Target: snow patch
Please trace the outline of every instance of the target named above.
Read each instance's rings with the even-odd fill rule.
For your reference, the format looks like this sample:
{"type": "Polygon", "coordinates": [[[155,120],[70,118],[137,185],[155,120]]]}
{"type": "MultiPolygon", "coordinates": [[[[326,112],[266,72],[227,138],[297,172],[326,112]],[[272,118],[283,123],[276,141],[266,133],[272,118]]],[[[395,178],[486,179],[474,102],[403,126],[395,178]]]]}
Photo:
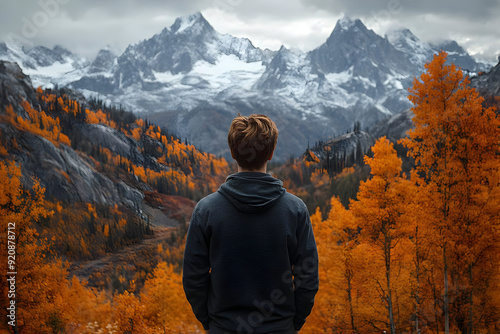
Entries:
{"type": "MultiPolygon", "coordinates": [[[[194,26],[196,22],[200,19],[201,13],[197,13],[195,14],[183,17],[180,18],[180,25],[176,32],[174,33],[178,34],[194,26]]],[[[201,30],[201,28],[200,28],[196,30],[201,30]]]]}
{"type": "Polygon", "coordinates": [[[85,74],[84,71],[75,67],[75,60],[70,58],[66,58],[64,64],[58,61],[49,66],[42,67],[38,67],[34,69],[26,67],[23,67],[23,72],[31,77],[34,87],[40,86],[50,88],[54,86],[54,84],[65,85],[78,80],[85,74]]]}
{"type": "Polygon", "coordinates": [[[389,86],[394,87],[394,88],[399,90],[403,90],[404,88],[401,82],[396,76],[388,75],[387,74],[387,79],[382,83],[386,86],[389,86]]]}
{"type": "Polygon", "coordinates": [[[326,79],[331,83],[335,85],[339,85],[343,83],[347,82],[352,79],[353,67],[352,65],[348,70],[342,72],[336,73],[331,73],[325,74],[326,79]]]}
{"type": "Polygon", "coordinates": [[[180,74],[173,75],[171,72],[153,72],[157,82],[169,84],[173,88],[182,88],[181,80],[186,84],[191,85],[199,83],[203,80],[206,80],[212,88],[219,90],[230,88],[232,86],[238,86],[243,88],[249,90],[260,77],[264,73],[265,67],[261,62],[254,62],[248,63],[240,59],[235,55],[221,55],[215,64],[204,61],[199,61],[194,64],[193,68],[187,76],[180,74]]]}
{"type": "Polygon", "coordinates": [[[355,25],[355,20],[352,19],[348,17],[345,16],[339,20],[338,23],[338,24],[342,30],[348,30],[353,26],[355,25]]]}

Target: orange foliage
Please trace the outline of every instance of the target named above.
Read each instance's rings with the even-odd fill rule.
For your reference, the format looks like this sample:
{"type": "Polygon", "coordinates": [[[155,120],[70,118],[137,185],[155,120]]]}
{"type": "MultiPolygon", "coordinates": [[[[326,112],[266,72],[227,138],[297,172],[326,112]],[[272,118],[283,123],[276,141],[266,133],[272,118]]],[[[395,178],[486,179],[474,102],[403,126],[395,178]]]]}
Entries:
{"type": "Polygon", "coordinates": [[[0,156],[4,156],[8,155],[8,152],[1,140],[2,134],[0,130],[0,156]]]}
{"type": "Polygon", "coordinates": [[[23,101],[22,106],[29,116],[28,120],[16,115],[10,105],[6,107],[7,121],[20,130],[27,131],[45,138],[49,140],[58,147],[60,142],[70,147],[71,143],[68,137],[61,132],[60,122],[58,118],[55,119],[48,115],[43,111],[38,111],[32,108],[31,104],[27,101],[23,101]]]}
{"type": "Polygon", "coordinates": [[[104,124],[109,126],[113,128],[117,128],[116,124],[113,120],[109,120],[106,114],[99,109],[97,112],[92,111],[88,109],[85,110],[86,115],[86,119],[87,123],[94,124],[104,124]]]}
{"type": "Polygon", "coordinates": [[[500,157],[499,152],[500,120],[493,110],[482,108],[482,100],[457,68],[445,65],[446,54],[442,53],[426,66],[427,72],[414,82],[410,97],[413,103],[415,128],[403,142],[410,150],[410,154],[416,161],[416,170],[411,172],[411,181],[401,173],[401,162],[391,144],[384,138],[379,139],[373,148],[374,158],[364,157],[371,170],[372,178],[361,183],[356,201],[351,201],[348,211],[333,197],[328,218],[323,221],[318,210],[312,217],[320,258],[320,290],[310,318],[301,333],[344,333],[461,332],[494,333],[499,329],[500,299],[499,243],[500,221],[500,157]]]}
{"type": "MultiPolygon", "coordinates": [[[[56,257],[54,252],[68,259],[85,259],[96,258],[125,245],[144,231],[144,227],[138,219],[122,212],[119,207],[104,208],[88,203],[73,203],[69,206],[62,202],[49,203],[43,200],[43,190],[36,181],[31,192],[23,190],[19,179],[21,170],[12,163],[4,164],[0,161],[0,210],[2,226],[6,226],[8,221],[15,221],[22,237],[19,241],[19,267],[22,274],[18,275],[19,288],[18,321],[22,332],[50,333],[55,332],[90,333],[98,332],[127,331],[150,333],[161,332],[183,333],[199,331],[200,327],[194,318],[184,297],[180,276],[171,265],[161,264],[146,282],[146,286],[140,298],[126,291],[113,297],[113,302],[102,292],[92,289],[75,277],[68,279],[68,268],[56,257]],[[41,220],[38,231],[34,229],[32,223],[41,220]]],[[[120,131],[137,140],[137,149],[142,152],[149,150],[145,143],[154,139],[154,155],[163,166],[156,170],[134,164],[127,159],[104,147],[91,148],[95,168],[116,171],[120,169],[134,174],[141,180],[165,192],[200,197],[208,192],[215,191],[229,171],[227,162],[166,134],[156,125],[146,126],[145,120],[137,119],[135,123],[120,125],[120,131]]],[[[99,123],[117,129],[115,122],[103,111],[82,110],[78,103],[49,90],[44,91],[39,87],[36,92],[41,107],[33,108],[26,100],[22,105],[28,117],[24,118],[16,115],[11,105],[6,107],[7,112],[3,119],[20,130],[30,132],[48,139],[56,145],[63,144],[70,146],[72,141],[62,131],[61,124],[72,122],[71,118],[84,114],[86,122],[95,124],[99,123]]],[[[152,261],[136,273],[131,280],[127,275],[118,273],[117,278],[120,286],[137,292],[156,262],[152,261]]],[[[186,234],[181,231],[172,237],[179,246],[172,247],[167,244],[159,248],[157,258],[179,263],[183,252],[182,238],[186,234]]],[[[185,210],[172,210],[172,214],[188,220],[188,203],[185,210]]],[[[103,286],[110,286],[110,278],[97,273],[95,282],[100,277],[103,286]]],[[[0,155],[9,153],[1,142],[0,155]]],[[[183,198],[172,198],[173,203],[182,202],[183,198]]],[[[5,280],[1,280],[0,286],[5,293],[5,280]]],[[[2,315],[7,310],[2,299],[2,315]]],[[[69,181],[69,176],[60,169],[61,174],[69,181]]],[[[15,138],[9,147],[16,147],[15,138]]]]}
{"type": "Polygon", "coordinates": [[[147,319],[150,330],[155,330],[161,333],[195,333],[202,330],[191,310],[191,308],[185,297],[182,285],[182,280],[181,275],[175,272],[173,266],[162,262],[157,266],[152,275],[146,282],[144,287],[144,291],[141,295],[141,300],[145,308],[145,316],[147,319]]]}
{"type": "Polygon", "coordinates": [[[130,131],[131,133],[132,138],[133,138],[138,141],[138,139],[139,141],[141,136],[142,130],[142,128],[138,127],[130,131]]]}
{"type": "Polygon", "coordinates": [[[312,172],[310,179],[312,185],[316,188],[318,188],[328,184],[330,178],[326,170],[327,169],[316,169],[316,170],[312,172]]]}
{"type": "Polygon", "coordinates": [[[443,284],[444,296],[443,300],[444,326],[446,332],[455,324],[461,332],[472,331],[480,325],[480,316],[500,319],[500,306],[488,303],[480,306],[479,300],[489,299],[489,295],[494,292],[486,284],[493,277],[487,274],[496,258],[493,254],[498,248],[500,217],[500,119],[493,108],[485,109],[482,104],[483,100],[475,89],[468,87],[469,81],[455,65],[445,65],[447,54],[441,51],[426,67],[426,72],[413,82],[409,97],[413,104],[415,128],[409,132],[410,137],[402,141],[409,149],[409,154],[417,161],[417,171],[425,175],[426,205],[428,216],[424,225],[433,243],[430,248],[436,256],[432,269],[435,274],[430,278],[436,286],[443,284]]]}

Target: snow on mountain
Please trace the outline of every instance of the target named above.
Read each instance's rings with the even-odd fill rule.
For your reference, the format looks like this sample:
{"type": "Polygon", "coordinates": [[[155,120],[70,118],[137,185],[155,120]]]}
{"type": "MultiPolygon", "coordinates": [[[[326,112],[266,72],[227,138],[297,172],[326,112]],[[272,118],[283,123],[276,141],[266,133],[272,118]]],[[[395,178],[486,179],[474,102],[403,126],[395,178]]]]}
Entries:
{"type": "Polygon", "coordinates": [[[96,57],[90,65],[88,70],[88,74],[96,73],[100,73],[105,76],[112,76],[112,72],[113,72],[117,64],[117,56],[108,48],[99,51],[96,57]]]}
{"type": "Polygon", "coordinates": [[[354,20],[347,16],[344,16],[344,17],[339,20],[338,20],[337,24],[338,28],[342,31],[347,31],[354,27],[355,27],[359,20],[354,20]]]}
{"type": "Polygon", "coordinates": [[[265,68],[262,62],[247,62],[243,61],[233,54],[228,55],[221,55],[217,61],[213,64],[203,60],[196,62],[188,75],[182,74],[173,74],[169,72],[153,72],[156,79],[152,81],[168,84],[167,90],[179,87],[183,85],[187,87],[197,86],[211,88],[218,90],[222,90],[227,89],[234,85],[238,85],[244,89],[249,90],[262,74],[265,68]]]}
{"type": "Polygon", "coordinates": [[[459,66],[476,72],[482,66],[455,43],[432,46],[421,41],[407,29],[392,30],[384,38],[370,30],[359,20],[346,17],[338,21],[326,42],[310,52],[296,52],[283,47],[278,51],[265,50],[255,47],[248,39],[217,33],[200,12],[176,19],[172,26],[149,38],[129,46],[121,55],[115,55],[108,49],[101,50],[92,63],[58,46],[52,48],[36,47],[27,51],[19,47],[0,43],[0,59],[17,62],[32,79],[35,86],[70,86],[89,96],[97,95],[109,103],[120,104],[131,111],[149,113],[149,118],[165,125],[182,137],[189,137],[192,142],[211,152],[229,157],[225,138],[230,121],[236,114],[266,113],[275,119],[280,129],[280,144],[275,156],[282,160],[302,153],[306,144],[331,135],[344,133],[358,120],[364,129],[408,108],[407,89],[411,84],[413,77],[423,71],[423,66],[440,47],[450,52],[450,58],[459,66]]]}
{"type": "Polygon", "coordinates": [[[386,33],[386,37],[391,44],[398,50],[406,54],[409,58],[412,63],[416,65],[420,68],[424,65],[426,61],[430,60],[435,51],[428,43],[423,42],[416,37],[409,29],[403,28],[398,29],[394,29],[390,30],[386,33]]]}
{"type": "Polygon", "coordinates": [[[470,56],[456,41],[445,41],[438,43],[430,44],[419,40],[409,29],[403,28],[390,30],[386,34],[386,38],[393,44],[395,48],[404,53],[408,56],[412,63],[418,66],[419,71],[424,66],[426,62],[432,59],[432,56],[442,50],[446,51],[448,55],[447,63],[453,63],[460,67],[466,71],[475,73],[486,70],[494,64],[487,64],[477,60],[470,56]]]}
{"type": "Polygon", "coordinates": [[[86,58],[73,54],[68,50],[60,46],[56,46],[52,49],[41,46],[34,47],[26,51],[20,45],[8,45],[4,43],[0,43],[0,59],[18,63],[22,68],[24,73],[30,76],[34,86],[52,87],[56,84],[62,86],[70,84],[85,75],[89,63],[86,58]]]}
{"type": "Polygon", "coordinates": [[[344,17],[337,23],[332,33],[324,44],[309,53],[312,62],[316,69],[326,73],[336,73],[344,71],[354,65],[354,74],[372,74],[376,75],[380,70],[385,72],[396,71],[406,73],[411,70],[412,66],[408,59],[401,54],[387,39],[383,38],[367,28],[359,19],[353,20],[344,17]]]}
{"type": "MultiPolygon", "coordinates": [[[[197,22],[199,18],[199,16],[197,12],[196,14],[185,17],[179,18],[177,21],[178,25],[174,25],[173,30],[175,29],[174,33],[181,33],[187,29],[188,28],[192,28],[197,22]]],[[[193,29],[197,29],[201,32],[204,28],[199,25],[198,25],[193,29]]]]}
{"type": "Polygon", "coordinates": [[[486,71],[490,68],[492,64],[488,64],[481,62],[479,62],[471,56],[455,41],[448,40],[438,43],[432,44],[432,47],[438,52],[442,50],[448,53],[447,63],[453,63],[460,67],[466,71],[474,73],[477,73],[482,71],[486,71]]]}
{"type": "MultiPolygon", "coordinates": [[[[175,74],[181,73],[185,74],[191,71],[196,62],[203,61],[214,65],[221,55],[233,55],[245,62],[265,61],[269,53],[254,47],[248,39],[234,37],[217,33],[199,12],[189,16],[177,19],[170,28],[166,28],[160,33],[147,40],[128,47],[118,59],[118,67],[117,71],[125,76],[136,77],[132,74],[141,71],[140,78],[154,79],[152,71],[161,73],[168,72],[175,74]]],[[[121,81],[122,85],[134,84],[136,81],[121,81]]]]}

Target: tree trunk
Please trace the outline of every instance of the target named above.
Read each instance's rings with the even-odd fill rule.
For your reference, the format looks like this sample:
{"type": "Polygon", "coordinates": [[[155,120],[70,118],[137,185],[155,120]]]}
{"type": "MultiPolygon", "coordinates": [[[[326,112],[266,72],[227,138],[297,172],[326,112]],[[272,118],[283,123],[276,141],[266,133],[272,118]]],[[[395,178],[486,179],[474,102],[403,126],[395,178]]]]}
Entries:
{"type": "Polygon", "coordinates": [[[348,291],[347,289],[348,294],[348,298],[350,310],[350,313],[351,327],[354,333],[358,333],[358,331],[355,326],[354,320],[354,316],[352,303],[352,299],[351,290],[352,290],[351,285],[351,275],[348,275],[347,279],[348,287],[348,291]]]}
{"type": "Polygon", "coordinates": [[[434,311],[436,330],[436,334],[439,334],[439,325],[438,306],[438,295],[436,290],[436,286],[434,280],[434,272],[432,269],[431,272],[432,282],[430,278],[429,281],[431,283],[433,292],[434,302],[434,311]]]}
{"type": "Polygon", "coordinates": [[[470,288],[469,301],[469,308],[470,306],[469,313],[469,319],[468,334],[472,334],[473,332],[473,280],[472,269],[473,267],[471,263],[469,266],[469,284],[470,288]]]}
{"type": "Polygon", "coordinates": [[[390,244],[390,240],[389,242],[386,242],[385,256],[386,266],[386,271],[387,291],[388,310],[389,314],[390,326],[390,333],[392,334],[396,334],[395,324],[394,319],[393,310],[392,297],[391,282],[390,278],[391,274],[390,244]]]}
{"type": "Polygon", "coordinates": [[[420,267],[419,251],[418,244],[418,226],[416,226],[415,237],[416,260],[416,283],[415,304],[415,332],[416,334],[420,334],[419,323],[419,305],[420,302],[419,297],[419,289],[420,271],[419,273],[420,267]]]}
{"type": "Polygon", "coordinates": [[[446,241],[443,248],[444,270],[444,306],[445,328],[445,334],[449,334],[449,297],[448,276],[448,267],[446,251],[446,241]]]}

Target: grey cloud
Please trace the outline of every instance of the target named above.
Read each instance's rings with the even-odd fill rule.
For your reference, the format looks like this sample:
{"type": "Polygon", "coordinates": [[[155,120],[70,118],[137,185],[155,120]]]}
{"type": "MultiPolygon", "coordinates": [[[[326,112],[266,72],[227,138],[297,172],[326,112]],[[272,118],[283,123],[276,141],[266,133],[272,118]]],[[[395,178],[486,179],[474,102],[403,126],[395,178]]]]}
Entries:
{"type": "Polygon", "coordinates": [[[345,12],[350,15],[365,17],[376,14],[381,11],[395,12],[404,15],[419,15],[431,13],[438,14],[443,14],[447,16],[457,16],[460,18],[470,18],[483,19],[494,15],[495,11],[499,6],[498,0],[477,0],[473,1],[467,0],[390,0],[366,0],[362,1],[342,0],[301,0],[305,6],[310,6],[336,13],[341,12],[345,12]]]}
{"type": "MultiPolygon", "coordinates": [[[[416,36],[425,41],[434,41],[450,39],[454,39],[471,52],[491,61],[496,61],[498,53],[500,53],[500,33],[498,29],[498,19],[500,15],[500,2],[496,0],[479,0],[475,1],[463,0],[368,0],[361,1],[343,0],[300,0],[306,6],[336,14],[343,13],[349,16],[362,19],[365,24],[385,27],[396,26],[409,28],[416,36]]],[[[381,34],[386,33],[383,29],[375,32],[381,34]]]]}
{"type": "Polygon", "coordinates": [[[343,0],[193,0],[186,1],[167,0],[0,0],[0,42],[13,34],[23,37],[23,31],[30,22],[36,24],[37,32],[27,39],[35,45],[51,46],[60,44],[90,58],[101,48],[110,43],[119,53],[128,45],[150,37],[166,26],[170,26],[177,17],[199,11],[211,11],[217,9],[241,24],[223,22],[223,18],[214,17],[211,23],[222,33],[236,34],[254,41],[278,41],[289,46],[314,47],[325,41],[333,29],[337,19],[343,14],[362,19],[368,27],[383,35],[385,29],[392,25],[405,26],[423,40],[456,39],[465,47],[494,60],[500,52],[500,37],[497,26],[500,15],[500,2],[496,0],[365,0],[361,1],[343,0]],[[322,31],[311,29],[304,33],[293,24],[303,22],[321,22],[322,31]],[[56,3],[57,10],[51,13],[50,4],[56,3]],[[329,32],[325,31],[324,26],[331,26],[329,32]],[[49,11],[43,8],[49,6],[49,11]]]}

